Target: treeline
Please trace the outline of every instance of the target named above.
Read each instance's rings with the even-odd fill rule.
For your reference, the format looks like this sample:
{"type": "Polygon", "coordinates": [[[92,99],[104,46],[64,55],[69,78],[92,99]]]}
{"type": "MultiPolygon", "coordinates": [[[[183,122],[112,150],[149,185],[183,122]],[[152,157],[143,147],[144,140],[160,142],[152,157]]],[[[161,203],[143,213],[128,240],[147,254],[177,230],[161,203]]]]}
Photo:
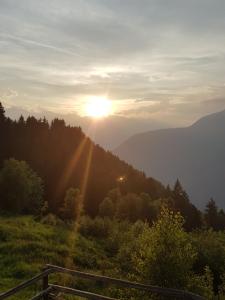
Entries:
{"type": "Polygon", "coordinates": [[[138,193],[142,191],[146,192],[154,198],[160,197],[164,191],[164,187],[158,182],[151,178],[147,178],[143,173],[138,171],[99,146],[94,144],[82,131],[80,127],[76,127],[66,126],[64,120],[55,119],[49,124],[45,118],[37,120],[35,117],[29,117],[25,120],[22,115],[18,121],[14,121],[6,117],[4,112],[4,108],[0,104],[0,138],[1,142],[0,155],[0,167],[2,167],[5,160],[11,158],[26,161],[32,169],[36,171],[43,180],[45,187],[45,191],[44,198],[49,204],[50,209],[56,213],[61,205],[68,187],[78,187],[85,195],[84,205],[87,212],[93,216],[97,214],[99,204],[104,198],[108,191],[119,185],[118,178],[122,176],[126,176],[126,180],[123,185],[124,193],[127,191],[138,193]]]}
{"type": "Polygon", "coordinates": [[[71,218],[76,217],[76,209],[81,208],[78,202],[82,200],[83,209],[86,214],[92,217],[99,215],[112,218],[127,219],[132,222],[140,219],[146,220],[151,224],[156,218],[161,208],[164,204],[174,211],[180,211],[185,219],[185,229],[190,230],[204,226],[208,226],[218,230],[225,228],[225,215],[223,211],[218,209],[213,199],[208,203],[204,215],[194,206],[178,180],[173,188],[165,187],[159,182],[151,178],[147,178],[143,172],[138,171],[109,152],[94,144],[82,131],[80,127],[66,126],[64,120],[54,119],[50,125],[45,118],[38,120],[32,116],[25,119],[21,116],[17,122],[6,117],[3,107],[0,103],[0,138],[1,142],[0,155],[0,209],[22,212],[44,211],[53,213],[63,218],[71,218]],[[16,161],[25,161],[22,166],[16,161]],[[37,208],[39,202],[39,210],[37,208]]]}

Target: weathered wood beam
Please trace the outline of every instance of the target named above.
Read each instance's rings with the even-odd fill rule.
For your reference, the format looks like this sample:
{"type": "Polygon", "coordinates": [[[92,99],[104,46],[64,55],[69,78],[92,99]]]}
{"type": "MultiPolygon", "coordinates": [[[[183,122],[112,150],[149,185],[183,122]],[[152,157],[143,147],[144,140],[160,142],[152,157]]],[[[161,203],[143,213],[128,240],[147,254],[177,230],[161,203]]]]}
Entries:
{"type": "Polygon", "coordinates": [[[114,284],[118,286],[122,286],[124,287],[137,289],[145,291],[149,291],[149,292],[164,296],[175,297],[179,297],[180,299],[193,300],[204,300],[204,298],[200,296],[193,293],[182,290],[175,289],[169,288],[164,288],[156,286],[137,283],[119,279],[98,275],[91,274],[69,269],[64,268],[53,265],[48,264],[47,267],[57,272],[69,274],[73,276],[75,276],[86,279],[95,280],[103,282],[110,284],[114,284]]]}

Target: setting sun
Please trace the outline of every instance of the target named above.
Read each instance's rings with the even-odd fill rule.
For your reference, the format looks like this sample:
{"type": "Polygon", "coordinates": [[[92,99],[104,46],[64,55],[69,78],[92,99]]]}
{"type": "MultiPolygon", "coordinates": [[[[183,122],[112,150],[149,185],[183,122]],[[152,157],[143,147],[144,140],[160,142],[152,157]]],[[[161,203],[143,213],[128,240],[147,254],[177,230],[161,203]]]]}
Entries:
{"type": "Polygon", "coordinates": [[[88,116],[95,118],[100,118],[109,116],[112,112],[112,104],[110,100],[106,98],[94,96],[89,99],[88,100],[85,105],[85,114],[88,116]]]}

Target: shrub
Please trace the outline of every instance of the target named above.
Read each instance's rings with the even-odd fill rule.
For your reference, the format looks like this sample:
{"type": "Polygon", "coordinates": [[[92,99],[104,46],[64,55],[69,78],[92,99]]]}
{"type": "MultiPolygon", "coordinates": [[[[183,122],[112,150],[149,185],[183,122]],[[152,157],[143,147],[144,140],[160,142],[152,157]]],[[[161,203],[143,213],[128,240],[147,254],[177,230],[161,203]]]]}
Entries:
{"type": "Polygon", "coordinates": [[[79,189],[69,188],[66,193],[63,204],[62,208],[60,209],[60,213],[63,219],[71,221],[77,221],[80,215],[82,207],[82,197],[80,193],[79,189]]]}
{"type": "Polygon", "coordinates": [[[106,197],[102,202],[99,207],[99,215],[102,217],[107,217],[112,218],[115,214],[115,205],[112,200],[108,197],[106,197]]]}
{"type": "Polygon", "coordinates": [[[28,213],[39,213],[40,208],[42,204],[43,196],[43,184],[42,180],[30,167],[25,161],[19,161],[11,158],[11,159],[5,161],[3,167],[0,172],[0,209],[12,212],[19,213],[23,212],[28,213]]]}
{"type": "Polygon", "coordinates": [[[79,229],[81,234],[87,237],[89,236],[99,238],[104,238],[108,237],[111,229],[111,224],[109,219],[107,218],[103,218],[97,217],[94,219],[89,218],[91,217],[83,217],[81,220],[79,229]]]}
{"type": "Polygon", "coordinates": [[[43,224],[55,226],[58,225],[63,225],[63,221],[55,215],[51,213],[48,214],[43,217],[42,216],[41,223],[43,224]]]}

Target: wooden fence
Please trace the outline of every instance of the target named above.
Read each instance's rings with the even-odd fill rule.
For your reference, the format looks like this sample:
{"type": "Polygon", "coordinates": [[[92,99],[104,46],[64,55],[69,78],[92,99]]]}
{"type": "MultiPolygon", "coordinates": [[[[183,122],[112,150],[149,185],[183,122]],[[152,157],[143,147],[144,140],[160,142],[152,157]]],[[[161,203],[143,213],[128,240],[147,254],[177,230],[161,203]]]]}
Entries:
{"type": "Polygon", "coordinates": [[[155,286],[142,284],[123,280],[114,278],[86,273],[74,270],[68,269],[53,265],[46,265],[43,272],[13,288],[4,293],[0,294],[0,300],[6,299],[24,289],[41,280],[42,280],[42,291],[38,294],[34,296],[31,300],[39,300],[37,299],[49,300],[51,294],[51,300],[53,295],[55,295],[59,293],[79,296],[85,299],[100,300],[117,300],[117,299],[108,297],[85,291],[58,285],[50,284],[49,279],[49,275],[53,273],[63,273],[80,278],[87,279],[114,285],[121,287],[136,289],[143,291],[150,292],[148,293],[166,297],[173,299],[200,300],[204,300],[204,298],[200,296],[186,291],[168,288],[163,288],[155,286]]]}

